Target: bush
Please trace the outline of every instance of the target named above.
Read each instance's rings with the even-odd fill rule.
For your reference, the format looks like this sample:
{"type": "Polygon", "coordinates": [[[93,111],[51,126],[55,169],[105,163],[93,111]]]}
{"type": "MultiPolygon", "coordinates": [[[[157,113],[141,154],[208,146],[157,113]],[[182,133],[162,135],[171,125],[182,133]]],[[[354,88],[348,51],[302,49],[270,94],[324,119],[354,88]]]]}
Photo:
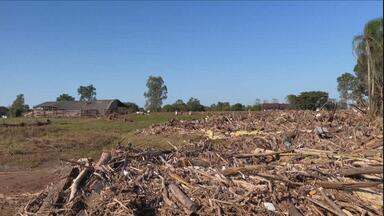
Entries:
{"type": "Polygon", "coordinates": [[[176,101],[176,102],[172,104],[168,104],[162,107],[162,111],[167,112],[182,111],[180,112],[191,111],[204,111],[205,109],[206,108],[202,105],[201,105],[199,100],[195,98],[190,98],[188,102],[186,103],[182,102],[184,101],[180,99],[176,101]]]}
{"type": "Polygon", "coordinates": [[[201,105],[199,100],[195,98],[191,97],[193,98],[190,98],[186,105],[187,105],[188,112],[189,111],[204,111],[205,109],[206,108],[202,105],[201,105]]]}
{"type": "Polygon", "coordinates": [[[244,111],[245,107],[244,105],[240,103],[235,103],[237,104],[233,104],[230,109],[232,110],[230,111],[244,111]]]}
{"type": "Polygon", "coordinates": [[[188,111],[187,103],[186,105],[183,101],[184,100],[178,99],[172,106],[174,107],[175,111],[181,111],[183,112],[188,111]]]}
{"type": "Polygon", "coordinates": [[[24,96],[23,94],[19,94],[14,101],[11,106],[9,110],[9,113],[11,117],[18,117],[22,116],[23,113],[28,111],[29,110],[29,106],[25,104],[24,96]]]}
{"type": "Polygon", "coordinates": [[[219,102],[216,104],[212,104],[211,107],[210,107],[212,111],[230,111],[230,103],[228,102],[219,102]]]}
{"type": "Polygon", "coordinates": [[[328,93],[320,91],[311,91],[307,92],[302,92],[298,95],[289,95],[287,96],[287,100],[291,108],[306,110],[316,110],[316,108],[320,108],[321,107],[326,103],[327,103],[328,99],[329,98],[328,93]]]}
{"type": "Polygon", "coordinates": [[[262,108],[261,104],[257,104],[253,105],[248,105],[245,109],[248,111],[261,111],[262,109],[262,108]]]}
{"type": "Polygon", "coordinates": [[[174,112],[175,110],[174,106],[170,104],[166,104],[168,105],[164,105],[162,108],[162,111],[165,112],[174,112]]]}

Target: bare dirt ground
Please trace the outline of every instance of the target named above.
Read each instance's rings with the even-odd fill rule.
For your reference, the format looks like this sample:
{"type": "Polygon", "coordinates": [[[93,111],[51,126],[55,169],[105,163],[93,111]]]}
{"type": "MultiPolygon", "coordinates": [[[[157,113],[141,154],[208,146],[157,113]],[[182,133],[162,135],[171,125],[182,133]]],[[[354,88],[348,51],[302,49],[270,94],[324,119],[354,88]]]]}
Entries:
{"type": "Polygon", "coordinates": [[[35,194],[43,189],[49,184],[58,180],[59,176],[59,170],[50,168],[46,168],[44,169],[29,171],[0,172],[0,215],[15,215],[17,212],[19,207],[25,205],[28,200],[35,194]]]}
{"type": "Polygon", "coordinates": [[[0,180],[2,187],[0,187],[0,193],[6,195],[18,194],[23,193],[32,193],[41,190],[42,186],[45,185],[55,179],[56,175],[55,174],[55,170],[49,169],[41,169],[43,170],[26,171],[4,172],[0,172],[0,180]]]}

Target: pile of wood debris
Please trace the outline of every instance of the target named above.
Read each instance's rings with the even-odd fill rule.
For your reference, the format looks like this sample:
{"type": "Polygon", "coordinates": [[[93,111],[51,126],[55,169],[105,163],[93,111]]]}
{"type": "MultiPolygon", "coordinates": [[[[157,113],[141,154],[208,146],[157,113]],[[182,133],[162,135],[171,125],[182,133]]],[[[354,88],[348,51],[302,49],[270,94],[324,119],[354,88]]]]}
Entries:
{"type": "Polygon", "coordinates": [[[226,142],[218,142],[212,137],[206,137],[200,141],[177,147],[170,143],[170,150],[140,149],[129,146],[117,146],[112,152],[104,152],[95,164],[87,158],[76,161],[66,161],[73,166],[68,167],[68,174],[60,181],[49,186],[23,208],[20,213],[24,215],[38,214],[81,215],[241,215],[382,215],[383,189],[383,140],[381,123],[374,125],[365,116],[350,112],[320,112],[296,111],[280,112],[261,112],[256,114],[226,115],[214,116],[198,121],[172,121],[166,124],[157,125],[139,133],[158,133],[160,127],[163,134],[169,131],[200,132],[212,131],[220,134],[226,142]]]}

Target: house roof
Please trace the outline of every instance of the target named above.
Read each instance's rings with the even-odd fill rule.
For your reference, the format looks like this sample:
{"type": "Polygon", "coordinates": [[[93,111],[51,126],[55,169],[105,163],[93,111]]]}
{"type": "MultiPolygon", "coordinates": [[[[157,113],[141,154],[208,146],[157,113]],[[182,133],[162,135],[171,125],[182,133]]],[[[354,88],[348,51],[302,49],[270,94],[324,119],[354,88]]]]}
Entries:
{"type": "Polygon", "coordinates": [[[1,106],[0,107],[0,117],[2,115],[6,115],[9,109],[5,107],[1,106]]]}
{"type": "Polygon", "coordinates": [[[111,99],[113,100],[105,100],[85,101],[70,101],[50,102],[46,102],[38,105],[33,108],[51,107],[55,107],[60,110],[97,110],[101,112],[110,108],[111,104],[116,101],[119,105],[123,104],[122,102],[116,99],[111,99]]]}

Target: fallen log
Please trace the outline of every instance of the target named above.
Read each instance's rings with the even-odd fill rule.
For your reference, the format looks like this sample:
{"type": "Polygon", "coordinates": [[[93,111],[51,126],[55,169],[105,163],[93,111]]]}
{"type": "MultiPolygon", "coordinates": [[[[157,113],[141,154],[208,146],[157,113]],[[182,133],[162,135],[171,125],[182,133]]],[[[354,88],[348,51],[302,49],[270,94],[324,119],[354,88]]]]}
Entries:
{"type": "Polygon", "coordinates": [[[379,174],[383,173],[383,167],[381,166],[368,166],[370,167],[352,168],[346,168],[340,171],[340,174],[344,176],[353,176],[363,174],[379,174]]]}
{"type": "Polygon", "coordinates": [[[327,194],[324,192],[322,188],[319,189],[320,193],[324,199],[329,205],[329,206],[333,208],[333,210],[337,212],[338,215],[345,215],[345,214],[337,204],[329,198],[327,194]]]}
{"type": "Polygon", "coordinates": [[[65,203],[66,198],[68,194],[67,190],[70,186],[73,181],[73,180],[79,173],[79,171],[77,167],[66,167],[62,170],[61,171],[64,177],[60,179],[62,180],[57,181],[53,184],[52,184],[45,189],[47,191],[47,195],[37,212],[33,212],[37,215],[42,215],[46,214],[45,212],[53,210],[62,209],[65,203]]]}
{"type": "Polygon", "coordinates": [[[365,188],[370,187],[374,187],[380,184],[382,184],[382,182],[358,182],[350,183],[334,182],[330,182],[318,181],[314,183],[316,184],[315,185],[328,189],[336,189],[341,190],[352,189],[365,188]]]}
{"type": "Polygon", "coordinates": [[[168,188],[171,193],[182,206],[186,211],[187,214],[195,213],[198,209],[198,205],[191,200],[178,186],[172,183],[168,185],[168,188]]]}
{"type": "Polygon", "coordinates": [[[243,154],[239,154],[233,156],[236,158],[241,158],[258,157],[271,156],[275,155],[279,155],[281,154],[293,152],[293,150],[290,150],[286,151],[281,151],[273,152],[259,153],[243,154]]]}
{"type": "Polygon", "coordinates": [[[265,192],[268,190],[268,186],[266,184],[262,184],[256,185],[250,183],[246,181],[240,180],[232,180],[232,181],[234,184],[239,186],[245,189],[250,192],[258,191],[265,192]]]}
{"type": "Polygon", "coordinates": [[[169,198],[168,192],[165,184],[164,178],[160,175],[157,176],[159,176],[161,180],[162,190],[162,196],[164,203],[172,207],[172,208],[176,208],[177,207],[169,198]]]}
{"type": "Polygon", "coordinates": [[[110,152],[103,152],[101,155],[101,156],[98,162],[96,163],[95,168],[97,169],[101,169],[101,165],[102,166],[108,163],[109,160],[111,160],[111,156],[112,157],[110,152]]]}
{"type": "Polygon", "coordinates": [[[275,175],[275,176],[264,174],[258,174],[260,173],[254,175],[267,179],[269,179],[279,181],[286,183],[292,186],[301,186],[305,185],[303,183],[295,182],[292,181],[275,175]]]}
{"type": "Polygon", "coordinates": [[[69,200],[69,202],[73,200],[74,199],[76,194],[84,180],[89,176],[91,172],[91,168],[87,167],[85,169],[80,172],[78,176],[74,179],[72,184],[70,188],[70,194],[68,202],[69,200]]]}
{"type": "Polygon", "coordinates": [[[41,191],[38,196],[32,200],[25,206],[24,211],[27,214],[33,214],[39,210],[43,203],[45,198],[47,197],[48,193],[47,191],[41,191]]]}
{"type": "Polygon", "coordinates": [[[248,173],[249,172],[253,172],[257,171],[258,172],[264,169],[271,169],[274,167],[270,165],[251,165],[247,166],[235,167],[227,168],[224,170],[222,172],[224,176],[229,176],[238,174],[240,172],[248,173]]]}
{"type": "Polygon", "coordinates": [[[289,214],[291,216],[302,216],[302,215],[299,211],[291,201],[289,201],[289,210],[288,208],[289,214]]]}

